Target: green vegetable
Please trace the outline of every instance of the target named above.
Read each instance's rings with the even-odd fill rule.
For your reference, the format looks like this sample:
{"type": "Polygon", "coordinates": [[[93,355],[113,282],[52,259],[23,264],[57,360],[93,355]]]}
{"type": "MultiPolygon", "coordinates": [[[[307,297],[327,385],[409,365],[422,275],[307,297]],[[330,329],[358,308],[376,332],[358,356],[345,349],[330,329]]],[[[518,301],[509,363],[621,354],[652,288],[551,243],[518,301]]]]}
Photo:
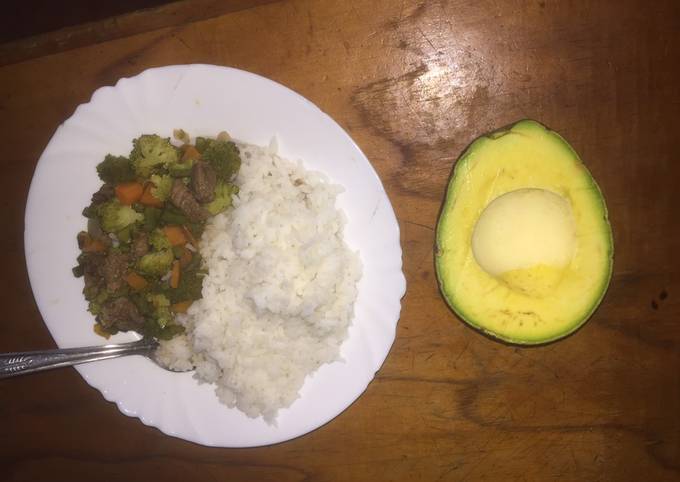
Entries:
{"type": "Polygon", "coordinates": [[[176,289],[169,288],[163,292],[172,304],[184,301],[202,299],[202,280],[205,274],[201,271],[196,269],[192,270],[187,269],[188,267],[183,270],[179,285],[176,289]]]}
{"type": "Polygon", "coordinates": [[[162,201],[166,201],[170,195],[171,189],[172,189],[173,179],[170,175],[161,175],[153,174],[150,179],[155,187],[151,188],[151,192],[158,200],[162,201]]]}
{"type": "Polygon", "coordinates": [[[100,313],[103,305],[109,298],[109,294],[107,290],[103,290],[102,292],[93,297],[89,299],[88,308],[90,312],[96,315],[100,313]]]}
{"type": "Polygon", "coordinates": [[[149,235],[149,244],[155,249],[153,250],[159,251],[167,249],[171,249],[171,245],[167,237],[164,232],[160,229],[156,229],[149,235]]]}
{"type": "Polygon", "coordinates": [[[153,318],[155,319],[156,323],[161,329],[172,323],[173,319],[173,316],[170,310],[170,302],[167,297],[162,294],[148,294],[147,299],[153,307],[153,318]]]}
{"type": "Polygon", "coordinates": [[[218,182],[215,188],[215,196],[213,200],[205,206],[210,213],[213,216],[223,211],[232,205],[232,195],[238,193],[238,187],[233,184],[225,182],[218,182]]]}
{"type": "Polygon", "coordinates": [[[152,304],[147,300],[147,294],[138,292],[133,292],[128,295],[128,297],[133,303],[137,308],[140,314],[147,318],[152,316],[154,312],[154,308],[152,304]]]}
{"type": "Polygon", "coordinates": [[[94,329],[95,333],[96,333],[107,338],[118,333],[119,331],[116,326],[114,326],[104,327],[98,320],[95,324],[94,329]]]}
{"type": "Polygon", "coordinates": [[[169,340],[176,336],[176,335],[184,333],[185,330],[183,326],[176,324],[167,325],[167,326],[155,336],[156,338],[165,340],[169,340]]]}
{"type": "Polygon", "coordinates": [[[202,154],[208,147],[212,142],[215,142],[215,139],[208,138],[204,137],[196,137],[195,142],[195,148],[202,154]]]}
{"type": "Polygon", "coordinates": [[[165,249],[160,251],[148,253],[141,258],[137,263],[136,267],[141,273],[149,275],[162,276],[170,270],[172,262],[174,261],[174,256],[171,249],[165,249]]]}
{"type": "Polygon", "coordinates": [[[190,232],[195,239],[199,239],[202,235],[205,228],[205,223],[202,223],[198,222],[196,223],[189,223],[185,224],[185,226],[190,232]]]}
{"type": "Polygon", "coordinates": [[[156,338],[156,339],[169,340],[175,336],[184,332],[185,331],[183,326],[173,323],[168,325],[163,328],[159,327],[156,321],[152,319],[148,319],[145,324],[143,331],[146,336],[150,336],[156,338]]]}
{"type": "MultiPolygon", "coordinates": [[[[131,248],[131,244],[130,244],[129,240],[125,241],[121,241],[117,249],[122,253],[129,253],[131,248]]],[[[123,230],[124,234],[125,230],[123,230]]]]}
{"type": "Polygon", "coordinates": [[[168,171],[171,176],[176,178],[183,177],[187,177],[191,175],[192,169],[194,163],[194,159],[191,159],[180,162],[174,163],[168,166],[168,171]]]}
{"type": "Polygon", "coordinates": [[[102,162],[97,165],[96,169],[101,180],[106,183],[116,184],[135,180],[136,175],[128,158],[121,156],[115,156],[108,154],[102,162]]]}
{"type": "Polygon", "coordinates": [[[94,301],[92,301],[88,303],[88,311],[94,315],[96,316],[100,314],[102,308],[101,304],[98,303],[94,301]]]}
{"type": "Polygon", "coordinates": [[[90,301],[96,298],[99,292],[98,287],[94,286],[89,286],[84,287],[83,292],[84,296],[87,301],[90,301]]]}
{"type": "Polygon", "coordinates": [[[119,242],[124,243],[129,243],[129,242],[131,238],[131,226],[127,226],[127,227],[117,232],[116,235],[119,241],[119,242]]]}
{"type": "Polygon", "coordinates": [[[161,215],[160,219],[163,224],[185,225],[189,223],[188,219],[179,209],[174,206],[170,205],[166,205],[161,215]]]}
{"type": "Polygon", "coordinates": [[[179,155],[178,151],[170,142],[170,138],[162,138],[157,135],[154,134],[150,135],[143,135],[133,141],[133,149],[130,155],[130,160],[137,176],[144,178],[148,178],[153,172],[157,172],[160,168],[167,167],[179,161],[179,155]]]}
{"type": "Polygon", "coordinates": [[[160,222],[162,212],[160,209],[148,206],[149,207],[145,207],[143,214],[144,218],[144,229],[147,231],[152,231],[157,227],[160,222]]]}
{"type": "Polygon", "coordinates": [[[196,271],[198,276],[204,276],[205,272],[200,271],[202,268],[202,258],[199,252],[193,252],[192,258],[190,262],[184,269],[186,275],[189,276],[191,271],[196,271]]]}
{"type": "Polygon", "coordinates": [[[240,168],[241,162],[239,150],[233,141],[223,141],[212,139],[205,140],[205,147],[202,153],[202,159],[210,163],[214,169],[219,180],[226,181],[230,181],[240,168]]]}
{"type": "Polygon", "coordinates": [[[117,199],[113,199],[99,206],[97,210],[100,220],[101,228],[108,233],[113,233],[118,232],[135,223],[143,220],[144,216],[128,206],[120,204],[117,199]]]}

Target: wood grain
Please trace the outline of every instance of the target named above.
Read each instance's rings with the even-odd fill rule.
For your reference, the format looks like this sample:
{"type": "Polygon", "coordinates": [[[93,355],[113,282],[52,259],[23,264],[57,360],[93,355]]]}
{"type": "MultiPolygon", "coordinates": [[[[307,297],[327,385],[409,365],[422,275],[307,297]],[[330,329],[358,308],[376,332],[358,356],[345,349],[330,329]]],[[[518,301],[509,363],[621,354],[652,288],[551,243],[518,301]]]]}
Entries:
{"type": "MultiPolygon", "coordinates": [[[[181,0],[158,7],[140,9],[132,12],[115,16],[106,15],[107,10],[129,11],[131,6],[120,2],[113,5],[95,5],[93,15],[105,15],[104,20],[87,22],[77,25],[70,23],[65,27],[46,33],[41,33],[0,44],[0,66],[5,65],[136,34],[160,28],[182,25],[190,22],[214,17],[259,5],[269,3],[276,0],[181,0]]],[[[39,5],[32,5],[35,11],[29,11],[31,15],[35,15],[37,9],[42,16],[54,13],[54,9],[62,9],[60,17],[68,16],[63,4],[56,5],[48,1],[47,10],[39,5]]],[[[70,1],[69,8],[86,18],[85,13],[76,10],[83,7],[78,1],[70,1]]],[[[50,25],[51,20],[45,20],[43,24],[50,25]]],[[[136,0],[128,0],[127,3],[134,4],[136,0]]]]}
{"type": "Polygon", "coordinates": [[[408,287],[396,340],[388,359],[363,396],[332,422],[306,436],[275,446],[241,450],[206,448],[172,438],[123,415],[70,369],[0,382],[0,472],[7,481],[59,479],[323,481],[350,480],[680,480],[680,235],[675,194],[680,177],[677,149],[680,63],[680,5],[676,2],[427,1],[297,1],[255,5],[205,20],[186,19],[168,26],[0,67],[0,142],[4,172],[0,182],[0,198],[5,226],[0,239],[3,267],[0,287],[6,312],[0,327],[0,351],[48,348],[54,346],[31,297],[22,250],[23,212],[34,165],[55,128],[99,87],[154,66],[198,62],[235,66],[272,78],[308,97],[347,130],[370,159],[384,183],[399,219],[408,287]],[[582,329],[563,341],[538,348],[518,348],[491,341],[464,325],[449,311],[439,295],[433,268],[433,232],[449,175],[457,156],[477,135],[525,117],[536,118],[563,134],[581,155],[605,192],[616,242],[615,274],[603,305],[582,329]]]}

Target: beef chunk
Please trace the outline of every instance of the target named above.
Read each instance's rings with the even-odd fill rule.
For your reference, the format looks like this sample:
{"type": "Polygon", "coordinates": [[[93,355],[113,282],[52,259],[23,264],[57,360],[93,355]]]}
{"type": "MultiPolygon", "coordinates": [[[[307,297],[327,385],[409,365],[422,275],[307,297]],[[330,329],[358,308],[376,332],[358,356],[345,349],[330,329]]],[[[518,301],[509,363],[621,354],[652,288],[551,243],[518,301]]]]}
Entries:
{"type": "Polygon", "coordinates": [[[138,331],[144,326],[144,318],[140,313],[134,303],[127,298],[122,297],[112,300],[104,305],[98,319],[99,323],[105,328],[115,328],[121,331],[127,331],[131,330],[138,331]]]}
{"type": "Polygon", "coordinates": [[[195,222],[204,220],[209,217],[209,212],[198,203],[191,192],[181,180],[176,179],[173,184],[170,195],[170,199],[173,205],[180,209],[191,221],[195,222]]]}
{"type": "Polygon", "coordinates": [[[111,251],[105,258],[101,271],[106,283],[106,287],[109,292],[114,292],[121,288],[125,282],[124,278],[127,271],[129,259],[128,255],[115,251],[111,251]]]}
{"type": "Polygon", "coordinates": [[[148,239],[148,235],[144,232],[140,230],[134,237],[132,241],[131,252],[134,258],[138,259],[148,253],[149,249],[148,239]]]}
{"type": "Polygon", "coordinates": [[[86,299],[92,299],[104,286],[104,280],[101,271],[105,258],[104,253],[84,253],[79,256],[79,264],[82,269],[84,281],[84,293],[86,293],[86,299]]]}
{"type": "Polygon", "coordinates": [[[111,241],[107,234],[102,230],[99,220],[96,218],[88,218],[87,231],[92,238],[97,239],[104,243],[107,248],[111,243],[111,241]]]}
{"type": "Polygon", "coordinates": [[[114,186],[108,183],[102,185],[100,189],[92,195],[91,200],[92,205],[102,204],[102,203],[106,202],[114,197],[115,193],[114,186]]]}
{"type": "Polygon", "coordinates": [[[197,201],[204,203],[211,202],[214,198],[214,193],[217,180],[215,171],[209,163],[202,161],[196,161],[192,167],[191,182],[191,186],[197,201]]]}

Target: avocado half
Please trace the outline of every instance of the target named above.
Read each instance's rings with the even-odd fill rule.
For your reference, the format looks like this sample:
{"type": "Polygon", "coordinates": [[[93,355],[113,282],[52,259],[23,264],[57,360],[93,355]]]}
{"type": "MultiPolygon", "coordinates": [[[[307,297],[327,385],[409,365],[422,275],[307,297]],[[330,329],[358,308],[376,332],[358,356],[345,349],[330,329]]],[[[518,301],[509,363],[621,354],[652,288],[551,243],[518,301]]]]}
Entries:
{"type": "Polygon", "coordinates": [[[574,150],[559,134],[532,120],[523,120],[510,127],[476,139],[458,160],[449,183],[436,231],[435,265],[441,291],[448,304],[465,322],[491,336],[515,344],[539,344],[557,340],[575,331],[589,318],[603,298],[611,277],[613,261],[613,237],[602,192],[574,150]]]}

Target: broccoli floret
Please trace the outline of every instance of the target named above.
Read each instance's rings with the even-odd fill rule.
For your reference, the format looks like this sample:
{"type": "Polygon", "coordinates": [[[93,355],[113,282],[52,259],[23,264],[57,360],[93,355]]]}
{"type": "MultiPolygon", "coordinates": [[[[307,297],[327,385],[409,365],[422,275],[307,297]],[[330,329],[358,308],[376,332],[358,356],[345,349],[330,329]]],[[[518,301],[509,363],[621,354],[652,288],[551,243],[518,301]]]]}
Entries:
{"type": "Polygon", "coordinates": [[[169,138],[163,138],[154,134],[152,135],[143,135],[138,138],[133,140],[133,149],[130,155],[130,160],[137,176],[144,178],[148,178],[152,173],[160,168],[168,166],[178,162],[179,158],[178,150],[171,144],[169,138]]]}
{"type": "Polygon", "coordinates": [[[240,154],[238,148],[233,142],[209,139],[204,142],[204,149],[202,152],[202,159],[210,163],[214,169],[219,180],[230,181],[240,168],[241,163],[240,154]]]}
{"type": "Polygon", "coordinates": [[[133,209],[129,206],[122,205],[116,198],[103,204],[97,208],[97,213],[100,220],[101,229],[109,233],[113,233],[118,232],[135,223],[143,220],[144,216],[133,209]]]}
{"type": "Polygon", "coordinates": [[[198,136],[200,137],[196,137],[195,142],[195,147],[201,154],[208,148],[211,143],[216,142],[216,140],[214,139],[198,136]]]}
{"type": "Polygon", "coordinates": [[[153,174],[150,179],[154,186],[151,190],[152,195],[156,198],[161,201],[166,201],[170,195],[171,189],[172,189],[173,179],[170,175],[159,175],[153,174]]]}
{"type": "Polygon", "coordinates": [[[154,250],[159,251],[167,249],[171,249],[171,245],[169,240],[165,234],[161,229],[156,229],[150,234],[149,238],[149,242],[154,249],[154,250]]]}
{"type": "Polygon", "coordinates": [[[103,291],[99,293],[95,296],[91,298],[85,298],[89,301],[88,305],[88,309],[92,314],[97,315],[101,312],[101,309],[104,304],[109,298],[109,294],[107,290],[103,290],[103,291]]]}
{"type": "Polygon", "coordinates": [[[164,249],[159,251],[148,253],[140,258],[136,266],[137,269],[144,274],[156,276],[162,276],[168,272],[174,259],[173,253],[171,249],[164,249]]]}
{"type": "Polygon", "coordinates": [[[94,301],[90,301],[88,305],[88,311],[92,314],[96,316],[100,314],[102,309],[102,305],[94,301]]]}
{"type": "Polygon", "coordinates": [[[166,326],[161,330],[155,334],[156,338],[164,340],[169,340],[173,338],[177,335],[184,333],[185,329],[182,325],[175,324],[171,324],[166,326]]]}
{"type": "Polygon", "coordinates": [[[216,215],[231,206],[232,202],[232,195],[238,193],[238,187],[233,184],[225,182],[218,182],[215,188],[215,195],[213,200],[209,204],[205,205],[206,209],[213,215],[216,215]]]}
{"type": "Polygon", "coordinates": [[[163,328],[159,327],[155,319],[147,319],[143,331],[145,335],[158,339],[169,340],[180,334],[185,332],[184,326],[174,323],[169,324],[163,328]]]}
{"type": "Polygon", "coordinates": [[[146,299],[150,302],[154,309],[153,316],[156,322],[161,329],[165,327],[173,322],[173,316],[170,310],[170,302],[167,297],[162,294],[149,294],[146,299]]]}
{"type": "Polygon", "coordinates": [[[128,158],[121,156],[115,156],[108,154],[102,162],[97,165],[96,169],[101,180],[106,183],[116,184],[133,180],[137,177],[128,158]]]}

